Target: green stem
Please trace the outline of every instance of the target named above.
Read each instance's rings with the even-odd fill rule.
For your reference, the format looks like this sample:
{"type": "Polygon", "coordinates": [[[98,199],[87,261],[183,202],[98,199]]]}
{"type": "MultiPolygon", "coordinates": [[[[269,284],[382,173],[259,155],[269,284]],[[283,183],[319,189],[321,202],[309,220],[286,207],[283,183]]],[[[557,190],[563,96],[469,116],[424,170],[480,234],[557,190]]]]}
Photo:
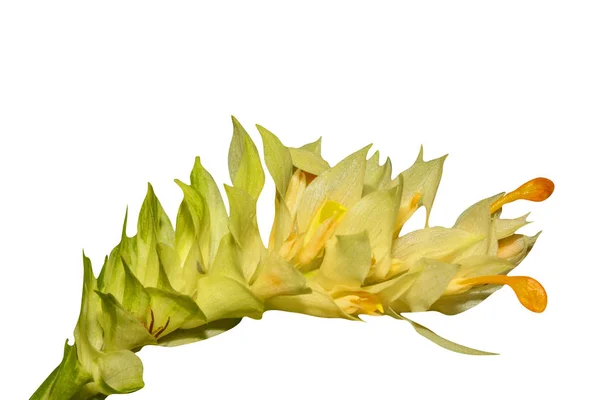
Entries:
{"type": "Polygon", "coordinates": [[[46,379],[31,397],[30,400],[60,400],[69,399],[86,400],[91,399],[96,400],[105,399],[106,396],[98,393],[94,388],[92,376],[82,369],[77,357],[77,350],[75,345],[71,346],[66,341],[65,345],[63,358],[61,362],[46,379]]]}
{"type": "MultiPolygon", "coordinates": [[[[104,393],[127,393],[141,389],[141,387],[121,392],[106,385],[107,382],[103,381],[102,376],[95,381],[91,373],[85,370],[78,358],[77,342],[72,346],[65,343],[63,359],[31,397],[30,400],[102,400],[109,396],[104,393]]],[[[193,329],[179,329],[160,339],[158,344],[169,346],[175,346],[207,339],[224,332],[234,327],[240,322],[242,318],[233,318],[214,321],[193,329]]],[[[114,377],[120,373],[127,370],[130,364],[117,364],[117,368],[109,376],[114,377]]],[[[136,353],[140,348],[130,350],[136,353]]]]}

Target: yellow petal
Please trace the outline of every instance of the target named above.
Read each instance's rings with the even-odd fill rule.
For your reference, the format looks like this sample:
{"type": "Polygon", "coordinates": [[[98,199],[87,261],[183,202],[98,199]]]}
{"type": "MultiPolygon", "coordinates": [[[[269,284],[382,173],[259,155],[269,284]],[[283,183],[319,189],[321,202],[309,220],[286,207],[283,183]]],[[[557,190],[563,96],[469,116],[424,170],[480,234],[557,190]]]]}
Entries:
{"type": "Polygon", "coordinates": [[[283,310],[287,312],[293,312],[325,318],[341,318],[355,320],[355,317],[343,311],[340,307],[323,288],[314,282],[309,281],[307,283],[311,289],[311,293],[288,296],[277,296],[266,300],[266,306],[271,309],[283,310]]]}
{"type": "Polygon", "coordinates": [[[340,204],[347,208],[350,208],[361,199],[366,162],[365,158],[369,147],[367,147],[352,154],[340,162],[331,169],[322,173],[309,184],[307,186],[299,202],[297,212],[297,221],[300,234],[307,231],[315,214],[325,201],[332,201],[340,204]]]}
{"type": "Polygon", "coordinates": [[[239,122],[232,116],[234,130],[230,146],[229,153],[228,163],[231,180],[234,187],[241,189],[245,191],[256,200],[257,200],[264,186],[265,177],[258,151],[254,143],[248,134],[239,122]]]}
{"type": "Polygon", "coordinates": [[[410,287],[400,298],[404,304],[406,304],[411,312],[427,311],[434,302],[439,299],[458,270],[459,266],[454,264],[449,264],[433,260],[425,260],[421,260],[421,265],[417,268],[408,271],[417,273],[416,279],[410,287]]]}
{"type": "Polygon", "coordinates": [[[237,187],[225,186],[226,193],[229,200],[230,208],[229,229],[235,241],[242,250],[243,254],[241,262],[242,270],[246,279],[249,280],[253,275],[260,262],[264,257],[266,252],[258,227],[256,212],[256,200],[250,196],[247,192],[237,187]]]}
{"type": "Polygon", "coordinates": [[[501,194],[480,201],[476,203],[463,212],[458,218],[453,228],[461,229],[479,235],[483,236],[483,240],[468,249],[453,261],[458,262],[475,255],[496,255],[497,251],[497,241],[495,237],[494,217],[489,214],[490,205],[502,196],[501,194]]]}
{"type": "Polygon", "coordinates": [[[515,233],[519,229],[524,226],[530,223],[527,219],[529,213],[518,218],[512,219],[502,219],[498,218],[494,220],[494,227],[496,234],[496,239],[500,240],[509,236],[515,233]]]}
{"type": "Polygon", "coordinates": [[[388,157],[383,165],[379,165],[379,151],[376,151],[371,158],[367,160],[363,190],[363,196],[364,196],[374,191],[386,189],[392,186],[391,173],[392,170],[391,161],[388,157]]]}
{"type": "Polygon", "coordinates": [[[324,279],[322,286],[328,289],[332,286],[337,284],[346,285],[350,287],[360,287],[363,283],[369,272],[371,265],[371,249],[367,235],[364,231],[361,233],[350,235],[336,235],[327,245],[323,262],[318,271],[323,275],[324,279]]]}
{"type": "Polygon", "coordinates": [[[507,260],[516,266],[524,259],[531,250],[536,242],[541,232],[532,237],[524,235],[516,234],[510,236],[500,240],[498,243],[498,257],[502,258],[507,260]]]}
{"type": "Polygon", "coordinates": [[[422,204],[426,209],[426,226],[428,226],[429,217],[431,210],[441,178],[445,156],[426,162],[423,159],[423,149],[422,147],[415,163],[401,174],[404,184],[399,214],[397,219],[396,230],[399,233],[403,225],[422,204]]]}
{"type": "Polygon", "coordinates": [[[290,295],[295,295],[310,292],[310,288],[306,287],[306,281],[303,275],[295,267],[273,253],[259,268],[256,279],[253,283],[251,287],[252,292],[260,298],[265,299],[271,298],[275,296],[290,295]]]}
{"type": "Polygon", "coordinates": [[[484,235],[473,234],[467,231],[461,229],[437,227],[432,227],[411,232],[394,240],[392,250],[392,255],[395,259],[392,265],[389,276],[394,275],[413,266],[420,259],[425,258],[448,262],[452,262],[454,256],[475,245],[483,239],[484,235]]]}
{"type": "Polygon", "coordinates": [[[372,251],[376,262],[384,258],[386,254],[390,254],[392,243],[392,237],[394,226],[394,216],[397,205],[390,191],[385,190],[373,192],[360,199],[346,214],[336,230],[336,235],[351,235],[363,232],[367,232],[372,251]]]}
{"type": "Polygon", "coordinates": [[[324,172],[330,169],[330,167],[326,160],[323,159],[318,153],[308,150],[304,148],[289,148],[289,149],[294,167],[312,174],[315,175],[319,175],[324,172]]]}

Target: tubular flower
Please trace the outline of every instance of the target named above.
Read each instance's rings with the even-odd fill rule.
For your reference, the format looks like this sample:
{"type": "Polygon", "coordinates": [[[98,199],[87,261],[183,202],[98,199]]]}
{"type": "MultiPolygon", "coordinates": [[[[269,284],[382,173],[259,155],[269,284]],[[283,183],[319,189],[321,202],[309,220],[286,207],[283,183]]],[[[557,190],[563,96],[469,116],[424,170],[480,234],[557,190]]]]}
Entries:
{"type": "Polygon", "coordinates": [[[380,165],[378,152],[367,158],[370,145],[350,155],[332,167],[322,158],[320,140],[298,148],[288,147],[264,127],[257,126],[263,142],[265,164],[276,186],[275,216],[267,245],[263,243],[257,224],[256,204],[266,178],[257,148],[246,131],[234,117],[234,132],[229,151],[229,169],[232,185],[225,185],[229,214],[214,180],[197,157],[188,183],[176,180],[184,195],[173,227],[150,185],[137,222],[137,234],[133,237],[126,236],[127,213],[120,242],[109,254],[98,277],[94,277],[90,260],[84,256],[84,278],[81,308],[73,345],[66,344],[62,362],[34,394],[32,399],[103,398],[111,394],[132,392],[143,387],[141,360],[134,354],[145,345],[175,346],[206,339],[236,326],[244,316],[259,319],[266,310],[274,309],[325,317],[358,320],[360,315],[385,315],[408,321],[422,335],[447,349],[468,354],[492,354],[452,343],[406,317],[409,312],[438,311],[451,316],[475,306],[505,284],[513,290],[522,305],[533,312],[543,312],[548,300],[542,284],[530,277],[507,275],[526,257],[538,238],[515,233],[528,223],[527,215],[513,219],[500,218],[503,206],[517,200],[543,201],[550,196],[555,186],[546,178],[535,178],[509,193],[493,196],[476,203],[463,212],[452,227],[429,226],[429,219],[446,156],[424,162],[422,149],[413,165],[392,179],[390,159],[380,165]],[[425,228],[403,234],[403,227],[420,206],[426,208],[425,228]]]}

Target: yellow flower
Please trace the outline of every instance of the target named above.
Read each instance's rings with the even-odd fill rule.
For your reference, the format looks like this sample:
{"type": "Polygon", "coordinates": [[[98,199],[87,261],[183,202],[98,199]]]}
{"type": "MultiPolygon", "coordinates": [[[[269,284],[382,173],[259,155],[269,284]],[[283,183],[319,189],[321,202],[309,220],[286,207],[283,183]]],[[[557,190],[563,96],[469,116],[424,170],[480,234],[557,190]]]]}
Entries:
{"type": "MultiPolygon", "coordinates": [[[[271,132],[259,126],[263,139],[267,166],[277,185],[276,217],[271,234],[268,252],[282,257],[304,275],[310,293],[272,297],[266,303],[266,307],[326,317],[357,319],[360,314],[389,315],[403,319],[402,313],[434,310],[453,315],[473,307],[503,285],[510,286],[524,307],[539,313],[546,309],[547,295],[541,284],[531,277],[507,276],[528,254],[537,238],[514,233],[527,223],[526,216],[515,219],[500,219],[502,206],[520,199],[542,201],[550,196],[554,188],[553,182],[544,178],[537,178],[526,183],[514,191],[485,199],[468,208],[450,228],[429,225],[429,217],[441,177],[445,156],[431,161],[424,161],[422,148],[412,167],[392,179],[390,159],[379,165],[378,153],[367,160],[368,147],[355,152],[333,167],[305,170],[311,163],[299,161],[302,157],[290,155],[295,151],[283,145],[271,132]],[[401,234],[403,226],[420,206],[426,208],[426,223],[423,229],[401,234]]],[[[303,157],[321,160],[320,148],[302,150],[303,157]]],[[[451,345],[441,338],[437,342],[458,351],[468,351],[465,347],[451,345]]],[[[420,333],[427,329],[413,323],[420,333]]],[[[425,336],[433,338],[429,330],[425,336]]]]}
{"type": "Polygon", "coordinates": [[[141,209],[136,236],[128,238],[124,225],[121,241],[109,254],[98,278],[94,277],[89,259],[84,257],[84,282],[80,316],[75,331],[75,345],[66,345],[62,364],[37,391],[33,398],[85,398],[135,391],[143,386],[141,361],[134,353],[145,345],[173,346],[209,338],[234,327],[243,317],[261,318],[265,310],[275,309],[331,318],[359,319],[359,315],[385,315],[409,321],[418,333],[446,348],[467,354],[491,354],[449,342],[404,315],[411,312],[438,311],[452,316],[476,305],[504,285],[511,287],[522,305],[533,312],[544,312],[548,298],[542,285],[531,277],[507,275],[529,254],[539,235],[529,237],[516,232],[527,223],[527,215],[513,219],[500,219],[502,207],[516,200],[544,201],[552,194],[555,185],[546,178],[535,178],[511,192],[486,198],[465,210],[451,227],[429,226],[430,214],[442,174],[445,156],[424,162],[422,149],[412,166],[392,179],[390,159],[380,166],[378,153],[367,159],[370,145],[350,155],[332,167],[321,157],[320,140],[298,148],[285,147],[274,134],[258,125],[264,147],[264,160],[276,186],[275,216],[267,248],[258,230],[256,205],[266,179],[256,145],[235,117],[228,162],[232,186],[224,186],[229,204],[229,215],[214,179],[196,158],[189,184],[176,181],[184,193],[174,228],[150,186],[141,209]],[[424,228],[402,234],[404,225],[421,206],[427,211],[424,228]]]}

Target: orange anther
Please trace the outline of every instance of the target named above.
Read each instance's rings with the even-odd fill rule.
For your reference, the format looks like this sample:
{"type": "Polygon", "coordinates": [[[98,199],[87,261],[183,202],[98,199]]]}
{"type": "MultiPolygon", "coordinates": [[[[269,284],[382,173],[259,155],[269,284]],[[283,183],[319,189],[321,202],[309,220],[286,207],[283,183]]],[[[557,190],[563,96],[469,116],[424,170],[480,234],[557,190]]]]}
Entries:
{"type": "Polygon", "coordinates": [[[543,286],[536,280],[530,277],[524,276],[516,276],[495,275],[491,276],[484,276],[464,279],[458,284],[469,286],[473,285],[492,284],[508,285],[514,291],[522,305],[531,311],[539,313],[543,312],[547,305],[547,295],[543,286]]]}
{"type": "Polygon", "coordinates": [[[505,195],[493,203],[490,208],[490,213],[493,213],[500,209],[503,205],[522,199],[537,202],[545,201],[554,191],[554,183],[550,180],[546,178],[535,178],[525,183],[515,190],[505,195]]]}

